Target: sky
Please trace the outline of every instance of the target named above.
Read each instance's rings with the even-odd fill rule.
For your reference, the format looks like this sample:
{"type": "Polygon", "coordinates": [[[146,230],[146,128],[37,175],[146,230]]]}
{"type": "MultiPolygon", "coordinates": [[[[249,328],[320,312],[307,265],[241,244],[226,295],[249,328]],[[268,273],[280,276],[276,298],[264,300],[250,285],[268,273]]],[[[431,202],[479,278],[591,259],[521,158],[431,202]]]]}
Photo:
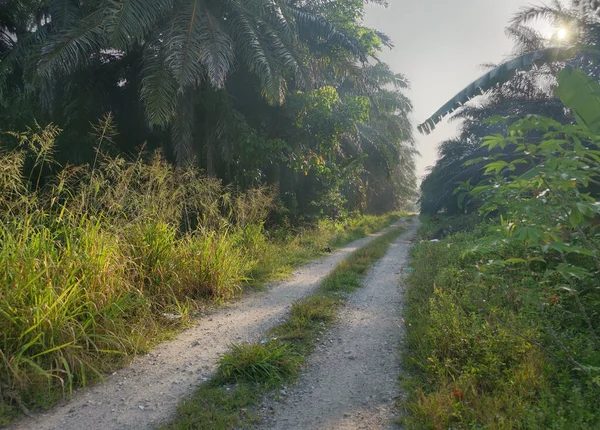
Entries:
{"type": "MultiPolygon", "coordinates": [[[[500,63],[510,52],[513,45],[504,30],[511,18],[519,9],[532,4],[539,4],[540,0],[389,0],[389,7],[368,5],[365,20],[366,25],[384,32],[396,43],[393,50],[385,50],[379,58],[388,63],[395,72],[404,74],[412,84],[408,94],[414,105],[413,123],[420,124],[463,88],[487,71],[481,65],[485,63],[500,63]]],[[[457,124],[444,121],[430,136],[424,136],[415,131],[417,148],[421,155],[417,160],[418,177],[425,175],[427,167],[434,165],[437,158],[437,144],[457,134],[457,124]]]]}

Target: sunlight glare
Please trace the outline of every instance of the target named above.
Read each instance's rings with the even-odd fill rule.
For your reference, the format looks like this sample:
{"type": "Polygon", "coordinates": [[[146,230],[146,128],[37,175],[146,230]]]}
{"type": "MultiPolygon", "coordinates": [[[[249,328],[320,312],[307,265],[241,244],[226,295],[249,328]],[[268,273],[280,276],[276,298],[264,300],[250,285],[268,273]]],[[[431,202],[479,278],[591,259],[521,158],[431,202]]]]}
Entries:
{"type": "Polygon", "coordinates": [[[566,40],[568,35],[568,32],[566,28],[561,28],[557,30],[556,35],[559,40],[566,40]]]}

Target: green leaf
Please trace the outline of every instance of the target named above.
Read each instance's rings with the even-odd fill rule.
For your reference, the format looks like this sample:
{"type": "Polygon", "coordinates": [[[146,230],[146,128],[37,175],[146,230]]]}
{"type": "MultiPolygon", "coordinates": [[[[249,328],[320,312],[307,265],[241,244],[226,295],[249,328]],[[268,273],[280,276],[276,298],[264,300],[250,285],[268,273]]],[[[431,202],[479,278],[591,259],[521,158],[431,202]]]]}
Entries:
{"type": "Polygon", "coordinates": [[[488,164],[485,167],[485,173],[487,174],[493,171],[497,174],[501,172],[503,169],[509,165],[506,161],[499,160],[488,164]]]}
{"type": "Polygon", "coordinates": [[[520,179],[528,181],[533,179],[539,175],[539,172],[537,168],[533,168],[535,169],[531,169],[526,172],[519,177],[520,179]]]}
{"type": "Polygon", "coordinates": [[[587,202],[577,202],[576,205],[578,210],[584,215],[588,217],[593,217],[597,214],[600,213],[600,206],[596,205],[595,203],[587,202]]]}
{"type": "Polygon", "coordinates": [[[567,280],[574,278],[581,280],[586,278],[589,276],[589,272],[583,268],[578,266],[574,266],[570,264],[563,263],[558,266],[556,270],[567,280]]]}
{"type": "Polygon", "coordinates": [[[504,260],[504,263],[509,264],[520,264],[527,263],[527,260],[520,258],[512,258],[504,260]]]}
{"type": "Polygon", "coordinates": [[[595,252],[580,246],[576,245],[568,245],[564,247],[565,251],[569,253],[573,253],[593,257],[596,255],[595,252]]]}
{"type": "Polygon", "coordinates": [[[558,86],[556,91],[557,95],[566,106],[574,112],[579,123],[585,126],[595,134],[600,134],[600,85],[597,80],[587,75],[581,70],[568,67],[559,73],[558,78],[558,86]]]}
{"type": "Polygon", "coordinates": [[[483,186],[479,186],[474,188],[470,191],[471,195],[476,196],[490,189],[491,187],[487,185],[483,186]]]}
{"type": "Polygon", "coordinates": [[[528,240],[533,243],[538,243],[542,235],[541,231],[539,229],[532,227],[515,227],[514,231],[514,235],[516,239],[524,241],[528,240]]]}
{"type": "Polygon", "coordinates": [[[492,150],[493,149],[497,146],[499,146],[503,149],[506,145],[506,141],[504,135],[500,134],[495,134],[490,136],[486,136],[483,141],[482,146],[487,146],[488,150],[492,150]]]}
{"type": "Polygon", "coordinates": [[[552,242],[542,246],[542,251],[547,252],[551,249],[552,249],[560,253],[564,253],[567,247],[563,242],[552,242]]]}
{"type": "Polygon", "coordinates": [[[528,262],[536,262],[547,263],[547,262],[544,258],[538,257],[532,257],[528,259],[528,262]]]}
{"type": "Polygon", "coordinates": [[[580,226],[582,222],[583,223],[585,219],[582,213],[578,210],[572,210],[569,216],[569,221],[571,225],[571,226],[575,227],[580,226]]]}
{"type": "Polygon", "coordinates": [[[458,207],[463,210],[465,209],[465,203],[466,199],[469,195],[470,194],[466,192],[462,192],[458,197],[457,202],[458,207]]]}

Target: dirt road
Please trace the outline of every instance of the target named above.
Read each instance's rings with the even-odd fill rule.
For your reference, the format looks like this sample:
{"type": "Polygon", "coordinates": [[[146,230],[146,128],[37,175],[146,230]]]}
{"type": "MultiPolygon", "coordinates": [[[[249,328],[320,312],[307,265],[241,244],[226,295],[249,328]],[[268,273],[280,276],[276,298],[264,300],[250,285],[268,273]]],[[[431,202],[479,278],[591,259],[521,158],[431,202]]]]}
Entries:
{"type": "MultiPolygon", "coordinates": [[[[311,293],[336,266],[352,252],[390,229],[382,232],[354,242],[336,251],[330,256],[297,270],[290,280],[275,284],[263,292],[250,294],[231,306],[217,309],[213,314],[200,320],[198,325],[184,332],[174,340],[160,345],[149,354],[138,358],[128,367],[106,378],[105,382],[76,394],[72,400],[47,412],[14,423],[10,428],[17,430],[44,430],[147,429],[152,428],[169,419],[173,414],[179,401],[215,372],[219,355],[226,351],[233,342],[257,342],[266,331],[284,319],[291,303],[311,293]]],[[[390,228],[402,226],[404,221],[397,221],[390,228]]]]}
{"type": "Polygon", "coordinates": [[[403,330],[400,316],[403,293],[401,278],[402,269],[406,267],[411,241],[415,236],[419,224],[414,220],[407,230],[390,248],[385,256],[371,270],[364,282],[364,287],[353,294],[347,305],[341,312],[337,324],[324,337],[316,353],[312,355],[299,383],[287,390],[283,401],[270,401],[265,409],[271,409],[273,413],[265,416],[265,425],[260,428],[283,430],[300,429],[312,430],[359,429],[375,430],[393,428],[394,400],[398,393],[397,375],[399,371],[398,350],[403,330]]]}

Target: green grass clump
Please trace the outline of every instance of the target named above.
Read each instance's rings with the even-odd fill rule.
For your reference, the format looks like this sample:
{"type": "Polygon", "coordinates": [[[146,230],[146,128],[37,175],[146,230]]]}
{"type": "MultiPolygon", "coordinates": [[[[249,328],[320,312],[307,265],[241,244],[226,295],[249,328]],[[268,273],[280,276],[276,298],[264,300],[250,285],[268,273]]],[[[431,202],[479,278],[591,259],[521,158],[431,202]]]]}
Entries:
{"type": "Polygon", "coordinates": [[[176,418],[164,428],[175,429],[202,428],[240,428],[256,425],[256,416],[247,411],[259,404],[264,394],[296,379],[306,356],[312,352],[318,338],[336,318],[338,309],[342,306],[348,293],[359,287],[362,279],[371,265],[384,255],[389,246],[405,229],[398,228],[381,236],[353,253],[344,261],[324,280],[316,293],[302,300],[293,303],[287,321],[275,327],[268,332],[265,342],[251,345],[245,344],[233,345],[230,352],[221,359],[217,376],[200,387],[192,399],[181,404],[176,418]],[[231,409],[231,398],[239,395],[243,398],[236,398],[238,403],[243,404],[243,414],[231,409]]]}
{"type": "Polygon", "coordinates": [[[305,299],[294,303],[291,308],[290,313],[290,320],[295,319],[302,321],[307,321],[310,323],[328,323],[335,319],[336,311],[339,306],[340,302],[339,298],[324,294],[316,294],[305,299]]]}
{"type": "Polygon", "coordinates": [[[219,369],[217,378],[226,383],[251,383],[260,384],[270,387],[276,386],[296,375],[303,359],[293,352],[287,343],[271,341],[263,344],[241,344],[233,345],[230,352],[224,355],[219,362],[219,369]]]}
{"type": "Polygon", "coordinates": [[[328,293],[317,293],[305,299],[295,302],[292,306],[288,320],[286,322],[275,327],[269,331],[269,337],[285,343],[290,346],[292,352],[301,356],[305,356],[313,351],[316,339],[330,323],[335,320],[339,307],[343,305],[343,301],[339,296],[328,293]]]}
{"type": "Polygon", "coordinates": [[[238,384],[233,387],[226,387],[213,384],[203,384],[192,397],[182,402],[178,407],[177,420],[162,426],[164,430],[174,429],[205,430],[227,430],[239,427],[240,423],[244,423],[248,427],[258,423],[259,419],[258,415],[252,412],[251,408],[262,397],[262,390],[254,385],[238,384]]]}

